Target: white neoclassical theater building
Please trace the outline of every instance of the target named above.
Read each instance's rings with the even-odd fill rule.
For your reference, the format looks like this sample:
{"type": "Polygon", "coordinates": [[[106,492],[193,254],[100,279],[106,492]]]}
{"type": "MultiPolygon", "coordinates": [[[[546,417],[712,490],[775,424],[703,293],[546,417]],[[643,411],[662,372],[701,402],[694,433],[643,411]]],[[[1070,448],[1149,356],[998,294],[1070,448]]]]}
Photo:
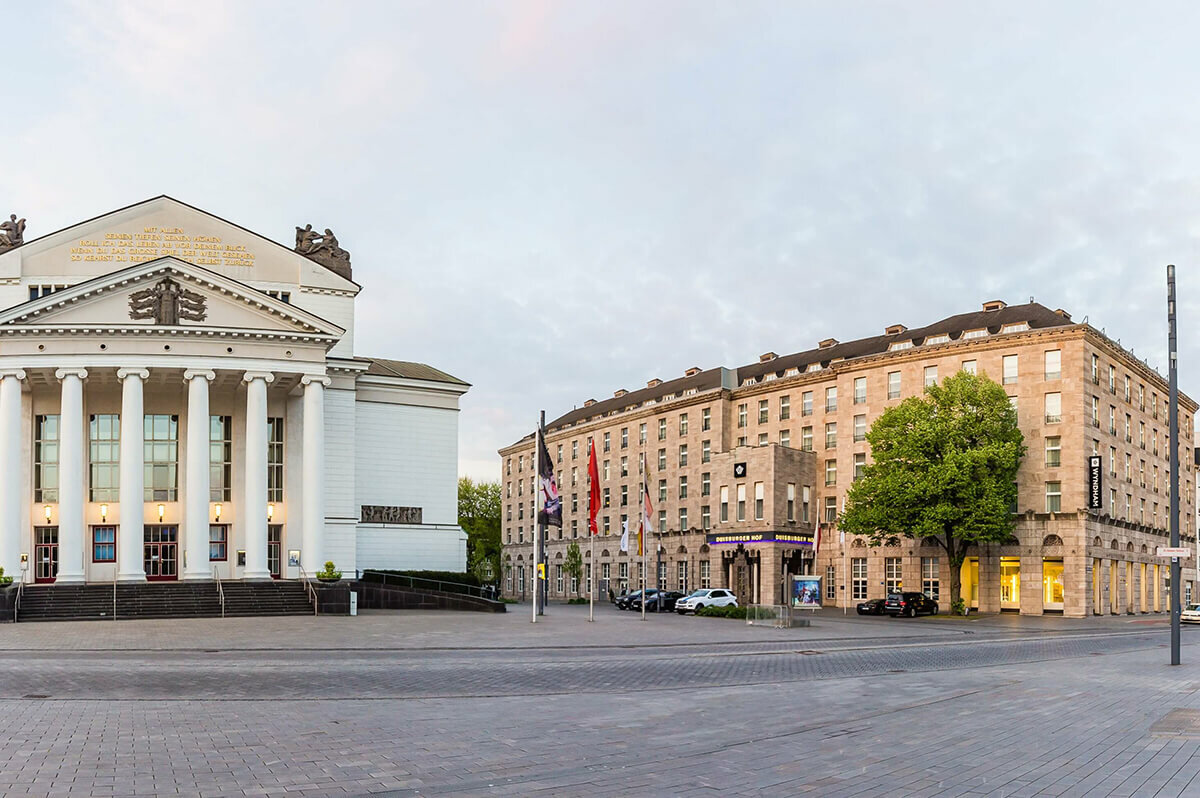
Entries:
{"type": "Polygon", "coordinates": [[[354,304],[361,287],[351,279],[349,256],[331,233],[298,228],[293,249],[164,195],[25,242],[23,220],[0,225],[0,567],[28,583],[291,578],[310,575],[330,559],[343,571],[371,568],[463,570],[466,537],[457,524],[457,413],[468,384],[424,364],[354,356],[354,304]]]}

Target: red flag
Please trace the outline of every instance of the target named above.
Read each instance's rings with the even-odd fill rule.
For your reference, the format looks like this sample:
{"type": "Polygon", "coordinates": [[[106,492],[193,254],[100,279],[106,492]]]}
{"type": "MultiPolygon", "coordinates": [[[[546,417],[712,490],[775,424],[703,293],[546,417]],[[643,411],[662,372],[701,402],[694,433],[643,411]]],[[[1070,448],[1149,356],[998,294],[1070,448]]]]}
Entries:
{"type": "Polygon", "coordinates": [[[590,532],[593,536],[598,534],[597,515],[600,508],[600,490],[598,469],[596,455],[593,442],[589,439],[589,452],[590,452],[588,469],[589,483],[589,510],[588,523],[590,532]]]}

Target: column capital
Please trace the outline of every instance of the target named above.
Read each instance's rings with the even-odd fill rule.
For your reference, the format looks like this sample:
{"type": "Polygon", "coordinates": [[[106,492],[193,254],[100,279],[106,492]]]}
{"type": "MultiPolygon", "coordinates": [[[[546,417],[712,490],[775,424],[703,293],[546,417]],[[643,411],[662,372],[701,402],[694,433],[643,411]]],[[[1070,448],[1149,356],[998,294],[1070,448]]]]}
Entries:
{"type": "Polygon", "coordinates": [[[318,384],[322,386],[327,387],[331,384],[331,380],[328,376],[310,375],[303,375],[301,378],[301,384],[306,386],[312,384],[318,384]]]}
{"type": "Polygon", "coordinates": [[[74,376],[79,378],[82,380],[87,378],[88,374],[87,370],[82,368],[62,368],[55,371],[55,378],[60,381],[69,376],[74,376]]]}
{"type": "Polygon", "coordinates": [[[0,379],[7,377],[14,377],[19,380],[26,380],[26,372],[22,369],[0,369],[0,379]]]}
{"type": "Polygon", "coordinates": [[[143,381],[147,380],[150,374],[148,369],[135,367],[123,368],[118,369],[117,374],[118,379],[123,381],[131,377],[135,377],[143,381]]]}
{"type": "Polygon", "coordinates": [[[274,381],[274,374],[270,372],[260,371],[245,371],[243,377],[243,381],[249,383],[255,380],[262,379],[267,385],[274,381]]]}
{"type": "Polygon", "coordinates": [[[216,374],[213,370],[192,370],[190,369],[185,371],[183,376],[185,381],[190,381],[197,378],[202,378],[210,382],[215,380],[216,374]]]}

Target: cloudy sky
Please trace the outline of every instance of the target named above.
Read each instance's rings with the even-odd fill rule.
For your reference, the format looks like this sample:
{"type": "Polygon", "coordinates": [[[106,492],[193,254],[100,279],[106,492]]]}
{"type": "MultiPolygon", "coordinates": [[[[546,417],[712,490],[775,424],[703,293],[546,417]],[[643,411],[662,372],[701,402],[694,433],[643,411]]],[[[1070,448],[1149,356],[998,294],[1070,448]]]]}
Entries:
{"type": "Polygon", "coordinates": [[[428,362],[472,383],[461,417],[460,472],[480,479],[499,476],[497,449],[530,431],[539,409],[554,417],[586,399],[680,375],[688,366],[744,365],[768,349],[783,354],[809,348],[820,338],[874,335],[893,322],[918,326],[996,298],[1062,307],[1102,328],[1165,372],[1164,263],[1180,264],[1181,387],[1200,395],[1200,101],[1199,5],[1192,3],[601,1],[267,3],[2,1],[0,211],[28,217],[28,238],[163,192],[290,245],[296,223],[333,228],[352,255],[359,283],[356,353],[428,362]]]}

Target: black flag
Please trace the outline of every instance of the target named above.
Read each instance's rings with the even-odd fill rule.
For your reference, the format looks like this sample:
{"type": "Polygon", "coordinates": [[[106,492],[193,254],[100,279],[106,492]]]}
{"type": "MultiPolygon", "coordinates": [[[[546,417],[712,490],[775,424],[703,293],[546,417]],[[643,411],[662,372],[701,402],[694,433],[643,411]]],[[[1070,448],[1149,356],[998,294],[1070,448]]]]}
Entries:
{"type": "Polygon", "coordinates": [[[542,509],[538,515],[538,522],[546,526],[553,526],[562,527],[562,507],[551,459],[545,444],[544,429],[538,437],[539,442],[538,455],[538,470],[540,486],[542,493],[541,500],[542,509]]]}

